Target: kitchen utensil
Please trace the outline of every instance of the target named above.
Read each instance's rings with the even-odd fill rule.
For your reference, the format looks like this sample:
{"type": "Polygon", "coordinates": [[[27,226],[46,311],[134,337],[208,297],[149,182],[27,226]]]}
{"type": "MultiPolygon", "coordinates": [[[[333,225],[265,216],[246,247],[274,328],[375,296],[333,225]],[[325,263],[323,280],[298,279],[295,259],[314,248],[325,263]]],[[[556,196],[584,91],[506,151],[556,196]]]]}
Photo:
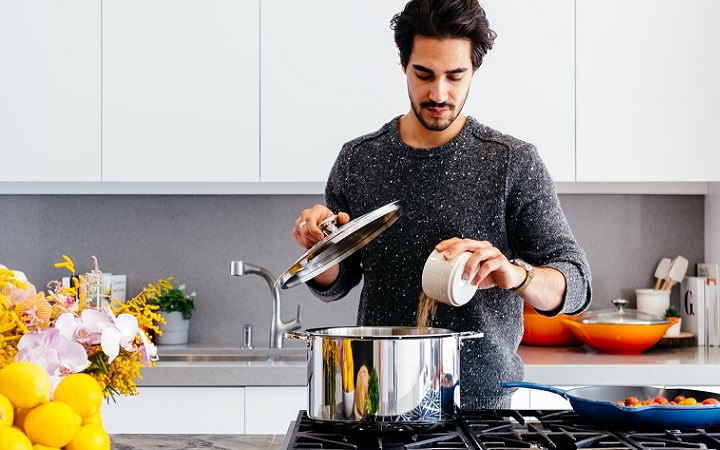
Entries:
{"type": "Polygon", "coordinates": [[[427,259],[422,272],[422,284],[423,290],[428,297],[438,300],[451,306],[462,306],[472,299],[477,292],[477,287],[470,282],[476,273],[471,274],[468,280],[464,280],[462,276],[468,259],[472,256],[472,252],[463,252],[448,260],[444,258],[444,253],[434,250],[427,259]]]}
{"type": "Polygon", "coordinates": [[[482,332],[457,332],[436,328],[396,327],[336,327],[312,329],[301,332],[285,332],[286,338],[306,340],[308,353],[308,416],[315,420],[335,422],[355,422],[359,420],[402,422],[434,422],[451,419],[454,413],[456,392],[460,381],[460,350],[463,340],[483,337],[482,332]],[[354,404],[351,417],[344,414],[344,403],[350,401],[342,396],[343,377],[352,377],[354,388],[354,404]],[[352,364],[344,364],[347,357],[352,357],[352,364]],[[351,373],[344,373],[347,367],[353,368],[351,373]]]}
{"type": "Polygon", "coordinates": [[[638,354],[648,349],[660,340],[670,326],[677,322],[678,318],[666,319],[629,309],[624,309],[627,301],[623,299],[613,300],[616,309],[586,312],[581,316],[563,320],[565,324],[571,328],[582,342],[602,352],[618,354],[638,354]]]}
{"type": "Polygon", "coordinates": [[[524,324],[523,336],[521,343],[526,345],[541,346],[576,346],[582,343],[570,327],[566,325],[563,321],[571,317],[563,314],[551,317],[544,316],[533,310],[526,310],[523,312],[524,324]]]}
{"type": "Polygon", "coordinates": [[[616,401],[624,401],[627,397],[634,396],[641,400],[652,399],[661,396],[671,400],[681,395],[687,398],[693,397],[699,402],[707,398],[720,398],[720,394],[688,389],[672,389],[644,386],[591,386],[565,390],[537,383],[511,381],[501,383],[501,387],[516,387],[543,390],[557,394],[568,400],[576,413],[592,423],[624,429],[640,429],[669,430],[703,428],[720,423],[720,405],[700,405],[694,406],[682,405],[653,405],[629,407],[615,404],[616,401]]]}
{"type": "Polygon", "coordinates": [[[670,258],[662,258],[659,263],[655,271],[654,276],[657,280],[654,287],[655,290],[659,290],[661,287],[663,282],[667,279],[668,275],[672,262],[670,258]]]}
{"type": "Polygon", "coordinates": [[[674,284],[681,282],[685,276],[687,272],[688,264],[688,260],[681,256],[677,256],[673,261],[670,268],[668,272],[668,279],[663,283],[662,290],[671,290],[674,284]]]}
{"type": "Polygon", "coordinates": [[[326,220],[321,227],[326,235],[325,238],[306,251],[298,260],[279,277],[277,281],[284,289],[292,287],[307,281],[348,257],[371,241],[396,221],[402,213],[402,206],[400,201],[395,201],[350,221],[338,228],[333,220],[326,220]]]}

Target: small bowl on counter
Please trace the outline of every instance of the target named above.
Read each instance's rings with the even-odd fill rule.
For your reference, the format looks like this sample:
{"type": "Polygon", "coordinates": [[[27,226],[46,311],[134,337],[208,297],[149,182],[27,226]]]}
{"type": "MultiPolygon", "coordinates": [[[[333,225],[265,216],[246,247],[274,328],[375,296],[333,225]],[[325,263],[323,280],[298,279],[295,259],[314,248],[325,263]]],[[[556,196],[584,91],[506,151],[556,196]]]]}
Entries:
{"type": "Polygon", "coordinates": [[[625,308],[627,301],[623,299],[613,300],[614,309],[586,312],[581,316],[564,320],[565,323],[583,343],[604,353],[621,354],[639,354],[658,343],[670,326],[677,322],[678,318],[665,319],[657,316],[625,308]]]}
{"type": "Polygon", "coordinates": [[[582,344],[581,340],[578,338],[570,327],[563,322],[571,317],[563,314],[552,317],[548,317],[540,314],[527,304],[523,313],[524,323],[523,334],[521,343],[525,345],[538,346],[577,346],[582,344]]]}

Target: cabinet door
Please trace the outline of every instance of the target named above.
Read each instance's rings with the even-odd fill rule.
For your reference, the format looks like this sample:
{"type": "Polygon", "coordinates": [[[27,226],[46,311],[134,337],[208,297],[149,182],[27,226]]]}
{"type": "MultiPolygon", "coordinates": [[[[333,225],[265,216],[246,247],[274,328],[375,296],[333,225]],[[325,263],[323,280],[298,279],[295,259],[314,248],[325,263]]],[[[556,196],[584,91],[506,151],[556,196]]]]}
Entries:
{"type": "Polygon", "coordinates": [[[70,2],[9,0],[0,2],[0,150],[1,160],[0,181],[100,181],[100,40],[100,2],[93,0],[82,0],[70,2]]]}
{"type": "Polygon", "coordinates": [[[577,2],[577,147],[578,181],[715,181],[720,179],[720,126],[720,58],[720,30],[717,26],[717,19],[720,15],[720,2],[713,0],[586,0],[577,2]]]}
{"type": "Polygon", "coordinates": [[[103,181],[259,181],[259,50],[259,0],[103,0],[103,181]]]}
{"type": "Polygon", "coordinates": [[[474,76],[470,94],[463,111],[486,125],[535,145],[555,181],[575,181],[575,153],[574,2],[570,0],[486,0],[482,2],[491,27],[497,34],[495,44],[474,76]]]}
{"type": "Polygon", "coordinates": [[[290,422],[297,419],[299,412],[308,408],[308,392],[306,386],[247,386],[245,394],[245,434],[271,434],[282,435],[287,433],[290,422]]]}
{"type": "Polygon", "coordinates": [[[101,414],[104,427],[109,434],[244,434],[244,387],[139,387],[139,395],[130,397],[116,396],[116,402],[103,403],[101,414]]]}
{"type": "Polygon", "coordinates": [[[409,109],[407,89],[389,23],[394,14],[402,10],[406,0],[363,1],[358,0],[298,2],[294,0],[263,0],[261,6],[261,58],[262,62],[261,109],[261,136],[262,148],[261,181],[272,182],[284,181],[325,182],[342,144],[361,135],[375,131],[395,116],[406,113],[409,109]]]}

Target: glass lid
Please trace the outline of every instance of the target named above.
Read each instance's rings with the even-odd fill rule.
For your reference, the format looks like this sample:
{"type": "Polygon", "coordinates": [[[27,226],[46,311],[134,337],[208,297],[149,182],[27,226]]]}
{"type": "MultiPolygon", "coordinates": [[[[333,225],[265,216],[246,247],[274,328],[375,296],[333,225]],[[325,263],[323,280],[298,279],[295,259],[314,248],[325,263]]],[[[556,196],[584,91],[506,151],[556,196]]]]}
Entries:
{"type": "Polygon", "coordinates": [[[670,321],[655,315],[646,313],[631,309],[626,309],[627,300],[623,299],[617,299],[612,302],[616,308],[610,309],[586,312],[578,322],[588,324],[614,324],[643,325],[666,324],[670,321]]]}
{"type": "Polygon", "coordinates": [[[402,213],[402,206],[400,201],[395,201],[350,221],[344,225],[336,228],[336,216],[326,219],[320,225],[326,235],[324,239],[305,252],[295,263],[280,276],[276,282],[284,289],[290,288],[307,281],[343,260],[367,244],[395,222],[402,213]]]}

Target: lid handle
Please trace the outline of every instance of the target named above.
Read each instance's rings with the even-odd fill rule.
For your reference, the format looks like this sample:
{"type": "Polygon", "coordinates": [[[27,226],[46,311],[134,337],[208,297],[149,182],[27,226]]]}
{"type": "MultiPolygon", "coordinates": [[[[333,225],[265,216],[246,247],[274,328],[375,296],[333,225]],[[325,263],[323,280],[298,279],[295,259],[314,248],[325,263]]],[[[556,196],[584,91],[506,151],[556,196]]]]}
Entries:
{"type": "Polygon", "coordinates": [[[333,233],[338,230],[337,223],[337,215],[332,215],[319,223],[318,226],[323,232],[325,236],[327,236],[333,233]]]}
{"type": "Polygon", "coordinates": [[[618,313],[625,313],[624,309],[628,302],[626,299],[616,299],[612,301],[612,302],[616,309],[618,313]]]}

